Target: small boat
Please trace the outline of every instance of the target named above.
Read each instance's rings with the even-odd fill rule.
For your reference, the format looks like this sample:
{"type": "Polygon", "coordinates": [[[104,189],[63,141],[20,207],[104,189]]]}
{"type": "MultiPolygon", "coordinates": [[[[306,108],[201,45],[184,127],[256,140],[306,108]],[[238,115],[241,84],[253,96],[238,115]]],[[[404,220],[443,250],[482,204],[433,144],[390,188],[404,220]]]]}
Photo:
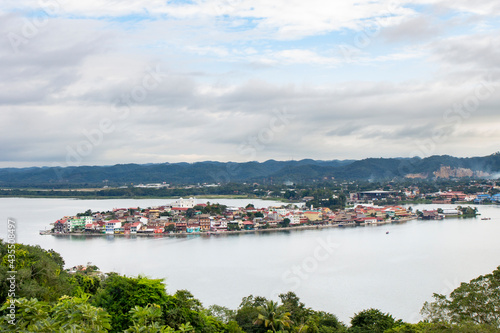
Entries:
{"type": "Polygon", "coordinates": [[[491,218],[487,217],[483,217],[485,218],[481,218],[481,220],[491,220],[491,218]]]}

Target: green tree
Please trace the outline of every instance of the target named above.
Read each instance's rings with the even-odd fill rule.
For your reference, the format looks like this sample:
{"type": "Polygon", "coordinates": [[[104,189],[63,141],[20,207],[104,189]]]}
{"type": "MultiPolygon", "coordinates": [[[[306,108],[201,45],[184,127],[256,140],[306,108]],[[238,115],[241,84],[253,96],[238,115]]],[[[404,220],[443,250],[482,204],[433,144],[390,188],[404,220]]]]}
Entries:
{"type": "Polygon", "coordinates": [[[223,306],[215,305],[211,305],[207,310],[207,314],[213,317],[218,319],[222,322],[227,324],[228,322],[233,321],[234,321],[236,315],[236,311],[223,306]]]}
{"type": "Polygon", "coordinates": [[[92,301],[93,304],[106,309],[111,316],[112,320],[112,332],[121,332],[132,325],[132,320],[130,310],[137,306],[144,307],[150,304],[164,304],[168,298],[165,290],[165,286],[162,279],[150,279],[139,275],[137,278],[121,276],[115,273],[111,273],[103,282],[103,286],[96,294],[92,301]]]}
{"type": "Polygon", "coordinates": [[[197,331],[195,332],[206,333],[219,332],[224,330],[224,324],[215,318],[208,315],[205,312],[200,301],[193,297],[193,296],[188,290],[179,290],[173,296],[168,296],[166,301],[162,307],[165,324],[178,330],[182,330],[182,324],[189,323],[197,331]]]}
{"type": "Polygon", "coordinates": [[[280,226],[283,227],[289,227],[290,223],[290,219],[289,218],[285,218],[281,223],[280,221],[280,226]]]}
{"type": "Polygon", "coordinates": [[[194,216],[196,212],[193,208],[188,208],[185,213],[185,216],[188,218],[190,218],[194,216]]]}
{"type": "MultiPolygon", "coordinates": [[[[347,330],[346,326],[341,322],[340,322],[336,316],[330,313],[325,312],[321,311],[315,311],[309,318],[309,319],[305,324],[312,328],[316,327],[318,332],[321,333],[346,332],[347,330]]],[[[308,332],[313,333],[311,332],[316,332],[314,329],[309,329],[308,332]]]]}
{"type": "Polygon", "coordinates": [[[59,302],[52,308],[52,317],[61,330],[65,331],[76,330],[80,332],[86,332],[90,333],[95,332],[107,332],[111,327],[110,322],[111,322],[109,314],[101,308],[94,307],[87,302],[89,297],[90,296],[74,297],[63,296],[59,302]]]}
{"type": "Polygon", "coordinates": [[[291,322],[290,317],[290,313],[285,311],[287,310],[284,307],[279,305],[277,302],[271,300],[266,302],[262,306],[257,307],[258,315],[257,319],[253,324],[260,325],[264,325],[264,327],[269,328],[274,332],[283,329],[290,327],[291,322]]]}
{"type": "Polygon", "coordinates": [[[229,333],[242,333],[244,332],[241,327],[240,327],[236,321],[232,320],[233,321],[229,321],[226,325],[226,329],[225,330],[229,333]]]}
{"type": "Polygon", "coordinates": [[[284,193],[283,197],[288,200],[292,199],[296,199],[297,197],[297,193],[293,190],[288,190],[284,193]]]}
{"type": "Polygon", "coordinates": [[[255,320],[258,318],[259,312],[257,308],[262,305],[267,301],[266,298],[259,296],[255,297],[252,295],[243,298],[241,303],[236,313],[235,320],[238,325],[242,328],[244,332],[251,333],[263,333],[267,332],[267,328],[262,325],[254,325],[255,320]]]}
{"type": "MultiPolygon", "coordinates": [[[[59,301],[52,306],[48,303],[32,299],[21,298],[16,300],[16,322],[15,326],[8,323],[9,317],[5,316],[0,318],[0,329],[4,332],[67,332],[102,333],[107,332],[110,328],[110,317],[103,309],[92,306],[88,302],[88,296],[82,297],[73,297],[63,296],[59,301]]],[[[0,311],[5,311],[8,307],[9,302],[6,302],[0,311]]]]}
{"type": "Polygon", "coordinates": [[[466,218],[469,217],[476,217],[478,212],[476,207],[473,208],[469,206],[467,207],[458,206],[457,209],[462,212],[461,218],[462,217],[466,218]]]}
{"type": "Polygon", "coordinates": [[[394,327],[385,331],[384,333],[479,333],[498,333],[498,329],[494,327],[487,325],[480,325],[469,323],[454,324],[444,323],[436,323],[420,322],[416,324],[405,323],[399,326],[394,327]]]}
{"type": "Polygon", "coordinates": [[[8,299],[0,309],[1,312],[7,312],[0,319],[0,331],[5,332],[43,332],[44,329],[49,331],[56,327],[49,315],[50,307],[48,303],[40,301],[34,298],[30,299],[23,298],[19,298],[14,300],[15,311],[16,313],[9,316],[9,307],[11,307],[11,303],[8,299]]]}
{"type": "Polygon", "coordinates": [[[74,287],[71,283],[69,274],[64,269],[64,261],[58,253],[52,250],[45,250],[38,246],[34,246],[19,244],[7,244],[0,240],[0,304],[4,303],[7,297],[9,287],[7,278],[9,277],[8,271],[17,271],[16,278],[16,297],[33,298],[44,301],[55,301],[60,297],[64,295],[72,295],[74,287]]]}
{"type": "Polygon", "coordinates": [[[351,321],[351,326],[348,332],[362,333],[360,332],[373,333],[381,333],[388,329],[392,328],[398,325],[393,317],[389,314],[383,314],[379,309],[370,309],[361,311],[354,316],[351,321]]]}
{"type": "Polygon", "coordinates": [[[460,323],[469,322],[477,324],[485,324],[500,328],[500,265],[496,270],[489,274],[475,278],[468,283],[463,283],[457,288],[450,293],[449,297],[438,294],[434,294],[435,301],[431,303],[426,302],[421,311],[425,319],[432,322],[441,322],[460,323]]]}
{"type": "Polygon", "coordinates": [[[227,230],[230,231],[237,231],[241,230],[238,224],[239,223],[228,223],[227,226],[227,230]]]}
{"type": "Polygon", "coordinates": [[[93,213],[91,209],[89,209],[83,213],[78,213],[77,215],[78,217],[83,216],[92,216],[93,213]]]}
{"type": "Polygon", "coordinates": [[[283,304],[283,308],[289,313],[290,320],[296,325],[301,324],[305,324],[306,322],[313,313],[311,309],[305,307],[305,304],[301,302],[299,298],[295,293],[290,291],[286,293],[278,295],[280,299],[283,304]]]}
{"type": "Polygon", "coordinates": [[[167,326],[161,324],[162,320],[162,310],[160,306],[155,304],[149,304],[145,307],[136,306],[129,311],[133,325],[128,328],[123,332],[127,333],[173,333],[175,330],[167,326]]]}
{"type": "Polygon", "coordinates": [[[72,275],[69,280],[74,286],[73,294],[76,295],[90,294],[93,295],[97,292],[101,285],[101,275],[89,275],[84,272],[78,272],[72,275]]]}
{"type": "Polygon", "coordinates": [[[169,224],[165,229],[165,231],[170,232],[175,232],[176,228],[175,229],[175,224],[169,224]]]}

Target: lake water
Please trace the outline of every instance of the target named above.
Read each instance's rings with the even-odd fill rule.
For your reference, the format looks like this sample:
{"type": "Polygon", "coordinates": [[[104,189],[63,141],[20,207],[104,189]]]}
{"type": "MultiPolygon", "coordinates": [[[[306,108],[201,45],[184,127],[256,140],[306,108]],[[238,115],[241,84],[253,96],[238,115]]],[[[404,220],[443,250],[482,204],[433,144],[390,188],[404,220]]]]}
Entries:
{"type": "MultiPolygon", "coordinates": [[[[336,314],[343,321],[347,323],[356,312],[372,307],[380,309],[406,321],[415,322],[420,319],[419,311],[425,301],[432,299],[432,293],[448,293],[462,282],[492,271],[500,264],[500,206],[477,206],[483,217],[492,217],[487,221],[479,219],[449,219],[438,221],[412,221],[402,224],[272,233],[176,238],[128,238],[108,236],[91,238],[42,236],[37,233],[62,216],[71,215],[87,210],[107,210],[120,207],[145,207],[165,204],[171,201],[158,199],[130,200],[88,200],[1,198],[0,203],[0,217],[4,222],[4,227],[0,227],[0,238],[6,239],[7,217],[13,217],[18,221],[17,236],[19,242],[53,249],[62,254],[68,267],[91,262],[106,272],[113,271],[128,275],[141,274],[156,278],[165,278],[168,291],[172,293],[179,289],[188,289],[207,306],[211,304],[224,305],[234,309],[239,305],[241,298],[252,294],[277,299],[277,293],[293,290],[307,306],[336,314]]],[[[244,206],[251,201],[258,208],[280,203],[257,200],[205,200],[199,202],[211,201],[234,206],[244,206]]],[[[413,209],[445,208],[447,205],[415,205],[413,209]]]]}

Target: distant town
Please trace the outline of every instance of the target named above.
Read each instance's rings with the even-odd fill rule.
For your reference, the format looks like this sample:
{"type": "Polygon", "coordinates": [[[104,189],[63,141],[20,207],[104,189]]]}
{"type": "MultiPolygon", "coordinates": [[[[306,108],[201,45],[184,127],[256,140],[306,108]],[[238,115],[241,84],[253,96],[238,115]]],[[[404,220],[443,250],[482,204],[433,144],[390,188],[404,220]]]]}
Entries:
{"type": "MultiPolygon", "coordinates": [[[[88,235],[160,235],[165,234],[174,235],[208,233],[215,234],[230,232],[241,232],[282,230],[288,228],[302,228],[339,227],[373,225],[404,222],[415,219],[441,219],[452,216],[475,217],[478,213],[477,208],[459,206],[452,208],[418,211],[398,205],[376,206],[377,202],[393,196],[394,192],[381,190],[354,193],[350,194],[351,208],[334,209],[326,207],[307,206],[305,202],[312,202],[314,198],[303,198],[303,205],[289,204],[278,207],[256,208],[252,203],[244,207],[232,207],[219,204],[200,203],[194,198],[185,199],[181,198],[171,203],[156,207],[142,208],[138,207],[118,208],[103,212],[86,211],[73,216],[66,216],[54,222],[51,230],[41,233],[57,235],[83,234],[88,235]]],[[[469,196],[461,192],[447,192],[441,194],[434,202],[446,204],[467,201],[478,203],[486,201],[500,202],[500,195],[488,196],[482,194],[469,196]]],[[[418,195],[414,190],[409,195],[418,195]]]]}

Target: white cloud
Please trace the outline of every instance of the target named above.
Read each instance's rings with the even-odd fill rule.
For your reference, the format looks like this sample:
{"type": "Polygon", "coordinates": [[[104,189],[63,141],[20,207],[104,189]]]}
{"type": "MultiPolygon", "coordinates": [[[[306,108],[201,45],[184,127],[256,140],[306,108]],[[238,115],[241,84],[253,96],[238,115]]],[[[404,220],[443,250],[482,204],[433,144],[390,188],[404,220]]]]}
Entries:
{"type": "Polygon", "coordinates": [[[247,58],[249,61],[263,63],[263,64],[278,65],[304,64],[315,65],[320,65],[328,67],[332,67],[337,65],[342,62],[340,59],[333,57],[327,57],[317,53],[312,50],[302,49],[286,49],[288,50],[283,50],[272,52],[262,55],[251,56],[247,58]]]}
{"type": "Polygon", "coordinates": [[[435,7],[453,11],[474,14],[483,15],[498,16],[500,13],[500,4],[495,0],[479,0],[475,1],[461,0],[414,0],[409,2],[417,5],[426,4],[431,5],[435,7]]]}
{"type": "MultiPolygon", "coordinates": [[[[315,0],[308,2],[276,0],[270,1],[227,0],[201,1],[180,5],[163,1],[61,1],[60,11],[30,37],[24,36],[23,29],[33,18],[11,8],[38,9],[38,2],[28,0],[7,1],[1,3],[0,35],[15,33],[26,39],[15,52],[7,38],[0,39],[0,142],[2,163],[37,164],[64,163],[68,147],[76,148],[86,137],[85,132],[97,130],[100,120],[110,118],[114,127],[81,163],[86,164],[211,160],[246,160],[237,147],[256,137],[268,126],[275,112],[286,108],[295,118],[258,152],[257,159],[320,158],[361,158],[369,156],[406,156],[410,149],[447,123],[446,112],[456,103],[461,103],[474,93],[475,85],[486,79],[499,84],[499,30],[492,21],[497,15],[494,1],[484,1],[475,6],[460,1],[455,8],[451,2],[402,1],[392,10],[389,1],[362,1],[354,4],[315,0]],[[139,101],[133,101],[129,107],[116,107],[117,101],[140,89],[148,68],[162,68],[162,80],[139,101]],[[381,28],[352,61],[347,61],[338,50],[338,45],[351,43],[374,22],[381,28]],[[429,4],[428,8],[406,7],[415,4],[429,4]],[[134,20],[131,15],[146,16],[147,20],[134,20]],[[386,20],[388,10],[395,14],[386,20]],[[463,12],[450,14],[452,8],[463,12]]],[[[485,145],[485,133],[499,126],[499,94],[483,99],[473,113],[452,129],[449,139],[436,146],[436,153],[489,154],[495,141],[485,145]]]]}
{"type": "Polygon", "coordinates": [[[177,18],[210,17],[228,15],[232,18],[247,20],[251,26],[255,25],[255,29],[265,31],[265,38],[298,39],[308,36],[319,35],[343,29],[358,29],[365,25],[361,20],[372,20],[389,15],[400,19],[413,14],[413,10],[399,6],[394,6],[393,2],[384,0],[376,2],[364,0],[355,3],[341,2],[335,2],[324,0],[314,0],[306,2],[295,0],[256,1],[244,0],[239,1],[220,0],[216,1],[197,1],[192,4],[186,4],[166,8],[169,14],[177,18]]]}
{"type": "MultiPolygon", "coordinates": [[[[267,33],[273,33],[276,38],[287,39],[294,39],[344,29],[356,29],[365,24],[361,20],[372,20],[388,14],[399,19],[413,15],[414,11],[399,5],[395,6],[393,1],[387,0],[381,0],[376,2],[369,0],[362,0],[355,3],[343,2],[334,2],[326,0],[312,0],[307,2],[295,0],[290,1],[280,0],[269,1],[259,0],[197,0],[193,2],[181,4],[156,0],[146,2],[137,0],[118,1],[108,0],[71,1],[63,0],[47,0],[43,6],[37,1],[31,0],[15,1],[9,0],[0,5],[4,10],[17,9],[32,10],[36,8],[57,16],[66,15],[95,18],[112,17],[124,17],[132,15],[142,15],[146,17],[163,19],[165,15],[179,19],[199,19],[208,18],[215,19],[222,23],[220,17],[227,17],[227,23],[234,21],[239,22],[235,25],[256,25],[256,28],[267,33]]],[[[270,34],[266,38],[273,38],[270,34]]]]}

